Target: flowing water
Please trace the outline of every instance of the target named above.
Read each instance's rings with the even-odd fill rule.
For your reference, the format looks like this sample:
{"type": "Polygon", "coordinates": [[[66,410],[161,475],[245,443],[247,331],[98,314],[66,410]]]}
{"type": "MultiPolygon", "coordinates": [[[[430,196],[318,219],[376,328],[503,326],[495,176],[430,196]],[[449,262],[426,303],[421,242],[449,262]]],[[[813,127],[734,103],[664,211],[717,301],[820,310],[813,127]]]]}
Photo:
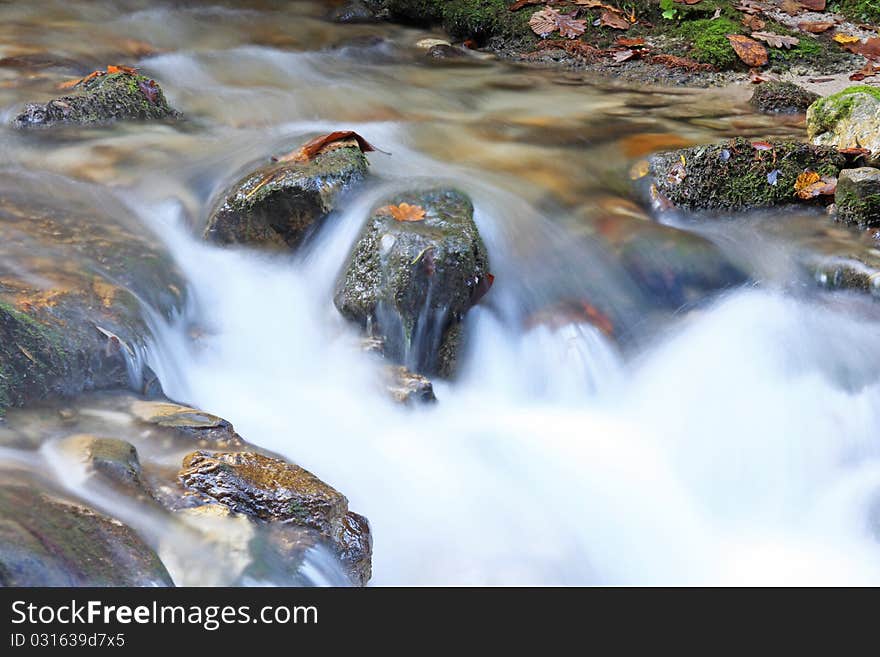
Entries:
{"type": "MultiPolygon", "coordinates": [[[[432,33],[394,26],[341,26],[322,20],[328,3],[43,2],[0,5],[0,113],[7,120],[22,102],[52,97],[55,83],[110,63],[135,64],[161,82],[171,103],[189,116],[187,123],[19,133],[0,128],[1,167],[45,177],[47,195],[57,174],[117,199],[170,250],[188,279],[191,300],[183,316],[155,320],[146,358],[169,397],[218,413],[251,442],[285,455],[345,493],[353,509],[369,517],[374,537],[373,584],[610,584],[880,583],[880,551],[876,526],[880,496],[880,322],[871,299],[822,290],[801,265],[819,238],[860,241],[817,214],[671,219],[682,231],[656,225],[629,199],[629,166],[652,150],[737,136],[799,135],[799,120],[753,116],[742,102],[744,92],[638,88],[578,74],[528,69],[483,57],[445,64],[429,61],[414,43],[432,33]],[[332,305],[333,285],[367,212],[385,192],[428,179],[447,182],[471,194],[496,279],[490,294],[466,317],[470,339],[462,373],[455,382],[434,382],[439,404],[413,409],[396,406],[373,389],[374,363],[332,305]],[[294,256],[207,246],[198,236],[214,198],[250,164],[334,129],[353,129],[390,154],[370,153],[373,179],[294,256]],[[540,309],[571,298],[587,300],[613,322],[615,339],[581,317],[552,322],[531,321],[540,309]],[[638,239],[635,260],[620,255],[638,239]]],[[[331,567],[311,582],[335,582],[331,567]]]]}

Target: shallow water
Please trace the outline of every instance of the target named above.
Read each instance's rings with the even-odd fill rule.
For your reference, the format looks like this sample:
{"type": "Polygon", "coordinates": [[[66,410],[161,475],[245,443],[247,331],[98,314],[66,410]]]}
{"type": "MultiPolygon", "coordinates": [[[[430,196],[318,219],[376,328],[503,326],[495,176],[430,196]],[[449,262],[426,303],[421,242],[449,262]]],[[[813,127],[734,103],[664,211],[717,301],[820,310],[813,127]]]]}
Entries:
{"type": "Polygon", "coordinates": [[[0,158],[6,171],[27,170],[50,181],[59,174],[115,198],[169,247],[191,286],[189,307],[181,318],[155,320],[146,358],[169,396],[227,417],[249,441],[283,454],[347,494],[353,509],[369,517],[375,541],[373,584],[659,584],[880,583],[880,548],[870,522],[880,498],[880,401],[877,309],[869,299],[822,291],[801,263],[826,235],[864,249],[863,237],[831,225],[821,214],[666,219],[686,232],[658,231],[630,197],[629,166],[652,150],[737,136],[800,135],[797,119],[756,116],[742,103],[745,91],[634,88],[577,74],[520,68],[485,57],[448,67],[427,60],[414,44],[430,32],[389,26],[338,26],[323,20],[326,2],[200,4],[48,2],[0,5],[0,115],[8,119],[23,101],[52,98],[55,84],[109,63],[135,64],[161,82],[172,105],[190,117],[181,125],[135,125],[23,133],[0,127],[0,158]],[[471,194],[497,282],[467,320],[471,339],[462,374],[454,383],[436,382],[437,406],[402,410],[373,390],[374,363],[332,305],[333,284],[366,214],[384,192],[426,179],[447,181],[471,194]],[[375,183],[352,198],[298,254],[288,257],[207,246],[197,236],[217,194],[248,165],[333,129],[354,129],[391,155],[369,154],[375,183]],[[534,313],[570,298],[590,301],[614,322],[616,341],[588,322],[535,323],[534,313]],[[637,238],[643,239],[638,267],[620,253],[637,238]],[[694,255],[711,242],[727,255],[694,255]]]}

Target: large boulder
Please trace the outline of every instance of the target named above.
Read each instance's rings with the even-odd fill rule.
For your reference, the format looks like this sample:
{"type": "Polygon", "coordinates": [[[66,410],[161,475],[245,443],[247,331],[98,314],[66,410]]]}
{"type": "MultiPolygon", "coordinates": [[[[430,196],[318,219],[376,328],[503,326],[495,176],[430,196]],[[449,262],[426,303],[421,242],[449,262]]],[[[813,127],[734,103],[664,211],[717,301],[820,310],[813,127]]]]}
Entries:
{"type": "Polygon", "coordinates": [[[180,483],[187,489],[214,502],[222,504],[235,512],[249,515],[264,521],[288,523],[314,529],[329,540],[348,569],[354,583],[362,585],[369,579],[372,544],[367,520],[348,510],[348,501],[343,495],[304,469],[294,464],[255,452],[217,452],[197,451],[185,456],[179,475],[180,483]]]}
{"type": "Polygon", "coordinates": [[[241,244],[278,249],[296,248],[335,208],[340,195],[347,189],[363,180],[367,174],[368,162],[360,148],[356,144],[320,154],[310,161],[303,162],[279,161],[253,169],[234,184],[211,213],[204,234],[206,240],[220,244],[241,244]]]}
{"type": "Polygon", "coordinates": [[[841,149],[862,148],[871,151],[870,157],[872,162],[877,162],[880,155],[880,89],[863,85],[850,87],[838,93],[822,98],[811,105],[807,112],[807,130],[809,139],[813,144],[836,147],[841,149]]]}
{"type": "Polygon", "coordinates": [[[657,205],[669,205],[688,210],[746,210],[799,202],[795,187],[800,175],[808,171],[824,176],[836,176],[845,164],[845,158],[836,148],[788,141],[764,142],[739,138],[719,144],[700,146],[657,154],[649,159],[646,174],[641,179],[644,193],[657,205]]]}
{"type": "Polygon", "coordinates": [[[761,84],[756,87],[750,100],[750,104],[760,112],[769,113],[804,113],[812,103],[819,99],[819,95],[790,82],[770,81],[761,84]]]}
{"type": "Polygon", "coordinates": [[[152,314],[171,318],[183,307],[186,284],[161,242],[133,217],[130,211],[105,191],[55,176],[0,172],[0,416],[7,407],[51,396],[76,394],[88,389],[131,386],[142,390],[155,389],[155,378],[142,365],[141,352],[150,334],[148,316],[152,314]]]}
{"type": "Polygon", "coordinates": [[[60,124],[98,124],[121,120],[157,120],[178,118],[179,113],[169,106],[161,87],[153,80],[141,74],[124,72],[107,73],[84,79],[67,94],[43,104],[31,103],[13,119],[13,126],[22,128],[60,124]]]}
{"type": "Polygon", "coordinates": [[[838,180],[835,196],[836,217],[841,222],[860,226],[864,228],[880,226],[880,169],[869,167],[862,167],[842,171],[838,180]]]}
{"type": "Polygon", "coordinates": [[[0,585],[36,587],[59,586],[172,586],[173,582],[155,552],[129,527],[80,503],[64,499],[43,488],[38,482],[4,472],[0,489],[0,585]]]}
{"type": "Polygon", "coordinates": [[[419,373],[447,377],[454,375],[462,337],[462,320],[467,312],[489,288],[492,280],[487,253],[473,218],[473,205],[466,195],[451,189],[411,190],[388,198],[369,217],[338,280],[334,301],[341,314],[382,339],[385,355],[419,373]],[[398,221],[388,209],[404,207],[404,203],[424,211],[422,219],[398,221]]]}

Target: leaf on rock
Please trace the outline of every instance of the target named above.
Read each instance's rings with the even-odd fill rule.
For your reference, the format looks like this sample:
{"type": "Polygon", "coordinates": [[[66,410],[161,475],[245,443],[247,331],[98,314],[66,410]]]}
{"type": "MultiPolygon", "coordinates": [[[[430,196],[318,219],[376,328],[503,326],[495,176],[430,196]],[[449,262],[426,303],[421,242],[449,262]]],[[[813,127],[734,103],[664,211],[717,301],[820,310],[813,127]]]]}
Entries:
{"type": "Polygon", "coordinates": [[[627,49],[623,50],[618,50],[613,53],[613,57],[614,61],[620,63],[631,59],[635,56],[636,52],[632,49],[627,49]]]}
{"type": "Polygon", "coordinates": [[[376,151],[389,154],[373,146],[357,133],[353,131],[337,131],[317,137],[304,144],[301,148],[286,155],[272,158],[275,162],[309,162],[319,155],[330,150],[343,146],[358,146],[363,153],[376,151]]]}
{"type": "Polygon", "coordinates": [[[859,37],[842,33],[838,33],[833,36],[833,40],[840,44],[850,44],[860,42],[860,38],[859,37]]]}
{"type": "Polygon", "coordinates": [[[756,15],[744,14],[741,22],[744,26],[753,31],[759,31],[763,29],[766,25],[765,21],[761,19],[756,15]]]}
{"type": "Polygon", "coordinates": [[[822,179],[818,173],[808,170],[800,174],[796,180],[794,187],[795,192],[799,193],[822,179]]]}
{"type": "Polygon", "coordinates": [[[846,157],[851,159],[856,160],[861,157],[867,157],[871,155],[871,150],[864,148],[845,148],[843,149],[838,149],[838,152],[846,157]]]}
{"type": "Polygon", "coordinates": [[[766,141],[755,141],[751,142],[751,146],[756,150],[761,151],[766,151],[773,150],[774,146],[770,143],[766,141]]]}
{"type": "Polygon", "coordinates": [[[136,68],[120,65],[108,65],[106,68],[106,74],[124,73],[132,75],[138,74],[136,68]]]}
{"type": "Polygon", "coordinates": [[[846,44],[844,47],[852,52],[866,57],[873,60],[880,58],[880,37],[872,37],[863,42],[861,41],[846,44]]]}
{"type": "Polygon", "coordinates": [[[586,26],[586,21],[575,19],[578,9],[568,14],[563,14],[551,8],[547,7],[534,13],[529,21],[530,29],[543,38],[558,30],[561,36],[572,39],[584,33],[586,26]]]}
{"type": "Polygon", "coordinates": [[[517,0],[514,4],[509,7],[509,11],[517,11],[522,8],[526,6],[541,4],[545,4],[545,0],[517,0]]]}
{"type": "Polygon", "coordinates": [[[703,0],[672,0],[676,3],[689,5],[693,5],[697,4],[703,0]]]}
{"type": "Polygon", "coordinates": [[[804,31],[815,34],[824,33],[835,26],[835,22],[820,21],[806,21],[798,24],[798,28],[804,31]]]}
{"type": "Polygon", "coordinates": [[[620,15],[610,11],[604,11],[599,18],[599,25],[612,28],[612,29],[627,30],[629,29],[631,25],[629,21],[620,15]]]}
{"type": "Polygon", "coordinates": [[[795,194],[800,198],[806,200],[822,196],[832,196],[835,194],[837,185],[837,178],[833,177],[821,177],[820,179],[798,190],[795,194]]]}
{"type": "Polygon", "coordinates": [[[85,83],[95,78],[110,74],[123,73],[134,75],[138,74],[136,68],[120,65],[108,65],[105,70],[96,70],[84,77],[77,79],[67,81],[58,85],[57,89],[69,89],[85,83]]]}
{"type": "Polygon", "coordinates": [[[758,67],[766,65],[768,61],[768,53],[765,47],[758,42],[748,37],[741,35],[732,34],[726,36],[732,47],[740,59],[747,65],[751,67],[758,67]]]}
{"type": "Polygon", "coordinates": [[[880,73],[880,66],[876,65],[869,61],[858,71],[850,75],[849,78],[852,81],[861,81],[868,77],[875,77],[879,71],[880,73]]]}
{"type": "Polygon", "coordinates": [[[630,48],[636,48],[645,46],[646,42],[644,38],[640,37],[631,38],[623,37],[619,37],[615,43],[620,46],[630,48]]]}
{"type": "Polygon", "coordinates": [[[826,0],[799,0],[799,3],[809,10],[819,12],[824,11],[826,7],[826,0]]]}
{"type": "Polygon", "coordinates": [[[765,8],[765,6],[753,0],[744,0],[734,7],[735,9],[748,14],[757,14],[763,12],[765,8]]]}
{"type": "Polygon", "coordinates": [[[402,222],[419,222],[425,219],[426,212],[424,208],[418,205],[413,205],[403,202],[398,205],[390,205],[382,207],[376,211],[377,214],[390,216],[397,221],[402,222]]]}
{"type": "Polygon", "coordinates": [[[691,71],[716,71],[715,67],[710,64],[706,63],[697,62],[691,59],[667,54],[658,54],[650,58],[651,63],[657,64],[661,64],[669,68],[680,68],[691,71]]]}
{"type": "Polygon", "coordinates": [[[559,14],[557,21],[558,27],[561,37],[573,39],[583,34],[587,25],[586,20],[576,19],[577,10],[567,14],[559,14]]]}
{"type": "Polygon", "coordinates": [[[784,48],[789,49],[798,44],[801,41],[795,37],[781,35],[769,32],[754,32],[750,35],[754,38],[768,43],[771,47],[778,48],[784,48]]]}

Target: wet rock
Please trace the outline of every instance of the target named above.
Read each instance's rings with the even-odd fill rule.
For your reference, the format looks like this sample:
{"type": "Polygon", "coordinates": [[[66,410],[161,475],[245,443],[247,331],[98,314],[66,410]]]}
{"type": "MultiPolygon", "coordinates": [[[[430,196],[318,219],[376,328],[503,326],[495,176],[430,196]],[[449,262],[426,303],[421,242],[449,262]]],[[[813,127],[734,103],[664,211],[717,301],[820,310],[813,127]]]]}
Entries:
{"type": "Polygon", "coordinates": [[[150,334],[148,312],[170,318],[182,309],[186,284],[159,240],[106,191],[46,174],[4,173],[0,175],[0,416],[8,407],[47,397],[75,395],[87,389],[132,387],[145,390],[154,377],[141,363],[139,354],[150,334]]]}
{"type": "Polygon", "coordinates": [[[335,22],[347,24],[354,23],[374,23],[383,20],[384,13],[381,9],[379,2],[371,2],[363,0],[349,0],[332,12],[331,17],[335,22]]]}
{"type": "Polygon", "coordinates": [[[68,501],[42,489],[38,483],[5,473],[0,488],[0,586],[172,586],[173,582],[158,557],[132,529],[79,503],[68,501]]]}
{"type": "Polygon", "coordinates": [[[469,199],[457,190],[433,189],[394,195],[373,212],[366,222],[337,284],[334,302],[343,316],[359,324],[384,341],[384,355],[418,373],[448,377],[454,374],[463,336],[460,324],[466,313],[488,289],[492,282],[486,250],[473,219],[473,207],[469,199]],[[422,207],[426,213],[421,221],[396,221],[384,208],[404,202],[422,207]]]}
{"type": "Polygon", "coordinates": [[[848,88],[838,93],[822,98],[811,105],[807,112],[807,127],[808,137],[813,144],[842,148],[864,148],[871,151],[871,162],[877,162],[880,155],[880,88],[859,85],[848,88]]]}
{"type": "Polygon", "coordinates": [[[432,382],[426,377],[413,373],[401,366],[387,366],[385,370],[386,387],[393,400],[406,405],[436,402],[432,382]]]}
{"type": "Polygon", "coordinates": [[[13,121],[13,126],[23,128],[61,124],[97,124],[123,120],[157,120],[177,118],[180,114],[169,106],[161,88],[155,81],[145,76],[122,72],[97,76],[76,86],[72,92],[43,104],[30,103],[13,121]]]}
{"type": "Polygon", "coordinates": [[[845,164],[845,158],[834,148],[786,141],[764,142],[754,142],[740,138],[724,143],[690,148],[658,154],[649,159],[648,174],[641,179],[642,192],[657,206],[671,205],[686,210],[744,210],[799,202],[794,187],[798,176],[805,171],[812,171],[824,176],[836,176],[845,164]]]}
{"type": "Polygon", "coordinates": [[[426,56],[434,60],[441,60],[445,61],[452,60],[459,60],[467,56],[467,53],[461,49],[451,45],[439,44],[433,46],[426,51],[426,56]]]}
{"type": "Polygon", "coordinates": [[[185,456],[179,478],[184,487],[216,502],[223,504],[235,512],[250,515],[265,521],[289,523],[314,529],[332,542],[338,554],[357,583],[365,583],[364,574],[369,576],[371,547],[368,525],[364,519],[348,510],[348,501],[343,495],[299,466],[253,452],[229,452],[223,453],[198,451],[185,456]]]}
{"type": "Polygon", "coordinates": [[[817,94],[790,82],[771,81],[760,84],[756,87],[750,100],[750,104],[760,112],[769,113],[804,113],[811,104],[821,97],[817,94]]]}
{"type": "Polygon", "coordinates": [[[104,481],[138,493],[146,492],[141,478],[142,472],[136,448],[128,442],[112,438],[102,438],[86,434],[81,434],[65,438],[60,444],[61,449],[75,459],[85,464],[90,474],[104,481]]]}
{"type": "Polygon", "coordinates": [[[204,233],[205,239],[220,244],[243,244],[278,249],[294,248],[333,211],[342,192],[363,180],[367,173],[368,160],[357,146],[337,148],[320,155],[310,162],[276,162],[253,170],[234,184],[218,207],[213,211],[204,233]]]}
{"type": "Polygon", "coordinates": [[[137,400],[131,403],[130,410],[135,417],[142,422],[172,430],[181,436],[199,441],[214,448],[226,449],[244,447],[246,443],[227,420],[200,410],[168,401],[148,400],[137,400]]]}
{"type": "Polygon", "coordinates": [[[838,220],[844,223],[857,225],[861,227],[880,227],[880,169],[868,167],[843,170],[839,176],[835,196],[836,216],[838,220]]]}

